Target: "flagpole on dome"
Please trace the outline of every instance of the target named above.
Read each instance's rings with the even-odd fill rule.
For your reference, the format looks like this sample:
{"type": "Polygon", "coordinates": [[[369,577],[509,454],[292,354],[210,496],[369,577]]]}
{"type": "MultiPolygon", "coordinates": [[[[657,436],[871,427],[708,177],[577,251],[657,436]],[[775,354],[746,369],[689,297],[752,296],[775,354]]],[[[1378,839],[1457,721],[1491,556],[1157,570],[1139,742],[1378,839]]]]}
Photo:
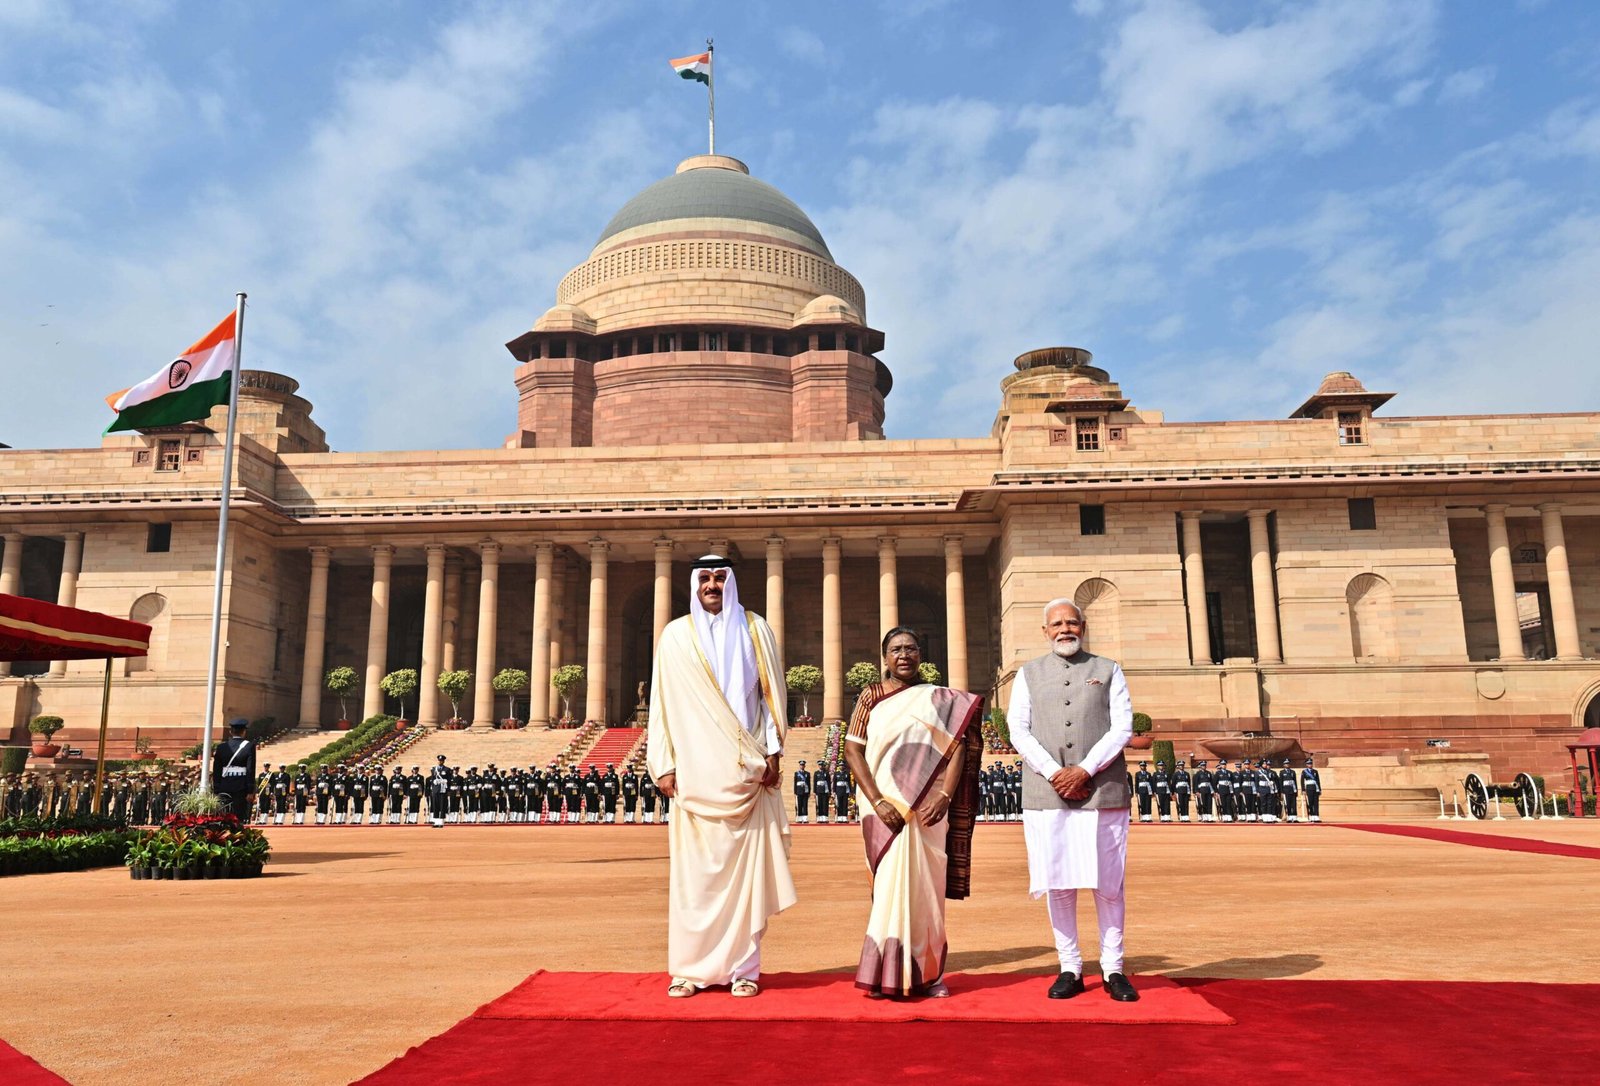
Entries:
{"type": "Polygon", "coordinates": [[[709,154],[715,155],[715,132],[714,121],[715,109],[714,86],[714,50],[713,39],[707,37],[707,65],[709,154]]]}
{"type": "Polygon", "coordinates": [[[201,747],[199,792],[212,791],[211,769],[219,658],[224,568],[226,559],[232,474],[241,365],[245,301],[248,295],[244,292],[237,292],[234,319],[234,347],[230,380],[226,434],[224,446],[213,598],[212,618],[202,742],[201,747]]]}

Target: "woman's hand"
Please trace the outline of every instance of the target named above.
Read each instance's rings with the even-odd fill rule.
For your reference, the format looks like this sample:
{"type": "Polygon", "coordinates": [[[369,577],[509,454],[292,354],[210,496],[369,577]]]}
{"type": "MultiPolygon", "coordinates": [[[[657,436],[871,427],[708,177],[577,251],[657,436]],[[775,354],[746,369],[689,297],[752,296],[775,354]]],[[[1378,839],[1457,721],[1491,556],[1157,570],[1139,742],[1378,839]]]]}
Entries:
{"type": "Polygon", "coordinates": [[[916,808],[917,817],[924,827],[930,828],[938,824],[947,814],[950,804],[950,799],[943,791],[936,789],[931,791],[921,804],[916,808]]]}
{"type": "Polygon", "coordinates": [[[873,809],[879,818],[892,833],[897,833],[905,827],[905,818],[888,800],[881,798],[873,805],[873,809]]]}

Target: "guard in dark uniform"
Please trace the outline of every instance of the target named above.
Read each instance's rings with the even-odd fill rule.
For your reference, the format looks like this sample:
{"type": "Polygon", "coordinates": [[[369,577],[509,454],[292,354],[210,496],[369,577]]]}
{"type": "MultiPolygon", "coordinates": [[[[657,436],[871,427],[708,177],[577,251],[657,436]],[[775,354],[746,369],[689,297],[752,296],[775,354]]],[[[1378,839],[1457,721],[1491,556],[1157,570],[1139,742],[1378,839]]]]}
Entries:
{"type": "Polygon", "coordinates": [[[806,768],[806,760],[799,760],[797,769],[793,775],[793,787],[796,809],[796,822],[803,825],[809,821],[809,806],[811,774],[806,768]]]}
{"type": "Polygon", "coordinates": [[[350,824],[359,825],[363,822],[368,791],[368,776],[366,767],[362,763],[350,777],[350,795],[351,815],[350,824]]]}
{"type": "Polygon", "coordinates": [[[621,793],[623,808],[623,818],[624,824],[632,824],[636,822],[640,789],[639,775],[636,770],[630,769],[621,777],[621,793]]]}
{"type": "Polygon", "coordinates": [[[600,799],[601,795],[600,780],[596,767],[591,766],[582,779],[583,810],[584,814],[583,821],[587,823],[595,823],[599,821],[600,799]]]}
{"type": "Polygon", "coordinates": [[[1214,786],[1216,793],[1217,821],[1230,824],[1234,819],[1235,803],[1232,774],[1229,770],[1225,759],[1219,759],[1218,767],[1213,776],[1214,786]]]}
{"type": "Polygon", "coordinates": [[[1298,823],[1298,779],[1286,758],[1281,764],[1277,777],[1278,790],[1286,822],[1298,823]]]}
{"type": "Polygon", "coordinates": [[[608,762],[600,783],[601,804],[606,824],[615,824],[617,804],[620,797],[621,784],[613,764],[608,762]]]}
{"type": "Polygon", "coordinates": [[[817,824],[827,824],[832,794],[832,780],[825,761],[818,760],[817,767],[812,776],[812,792],[815,802],[817,824]]]}
{"type": "Polygon", "coordinates": [[[1197,810],[1197,818],[1199,822],[1208,823],[1216,821],[1213,811],[1215,796],[1215,782],[1205,760],[1197,759],[1192,777],[1197,810]]]}
{"type": "Polygon", "coordinates": [[[266,763],[257,777],[256,786],[256,816],[255,821],[259,824],[266,824],[270,813],[271,803],[271,791],[270,784],[273,774],[271,763],[266,763]]]}
{"type": "Polygon", "coordinates": [[[332,781],[328,766],[324,765],[319,768],[314,784],[315,808],[315,824],[324,825],[328,823],[331,813],[332,781]]]}
{"type": "Polygon", "coordinates": [[[658,789],[658,795],[660,819],[663,824],[670,822],[672,798],[658,789]]]}
{"type": "Polygon", "coordinates": [[[446,763],[447,759],[443,753],[436,756],[436,764],[431,768],[428,783],[428,804],[431,824],[436,828],[442,828],[449,805],[450,782],[453,775],[446,763]]]}
{"type": "Polygon", "coordinates": [[[402,767],[396,765],[393,769],[390,777],[387,782],[387,815],[389,824],[400,824],[403,820],[403,810],[406,794],[406,782],[402,767]]]}
{"type": "Polygon", "coordinates": [[[1276,778],[1268,762],[1264,759],[1257,763],[1257,791],[1262,803],[1264,821],[1274,823],[1278,822],[1280,817],[1277,782],[1276,778]]]}
{"type": "Polygon", "coordinates": [[[560,821],[563,787],[563,780],[555,763],[551,763],[546,772],[544,780],[544,807],[542,821],[549,823],[555,823],[560,821]]]}
{"type": "Polygon", "coordinates": [[[564,811],[564,823],[577,823],[580,819],[583,787],[581,778],[578,773],[576,767],[571,767],[564,777],[562,790],[564,811]]]}
{"type": "Polygon", "coordinates": [[[1315,768],[1313,756],[1308,754],[1301,772],[1301,789],[1305,796],[1307,820],[1312,823],[1320,823],[1320,799],[1321,789],[1320,776],[1315,768]]]}
{"type": "Polygon", "coordinates": [[[268,776],[268,782],[273,822],[277,825],[283,825],[289,808],[293,787],[293,780],[288,768],[285,764],[268,776]]]}
{"type": "Polygon", "coordinates": [[[1192,780],[1183,760],[1179,759],[1171,779],[1173,795],[1178,814],[1178,821],[1185,823],[1190,822],[1189,813],[1192,789],[1192,780]]]}
{"type": "Polygon", "coordinates": [[[341,764],[333,776],[331,784],[333,805],[332,823],[341,825],[345,823],[349,814],[350,782],[345,768],[341,764]]]}
{"type": "Polygon", "coordinates": [[[291,783],[295,808],[294,825],[304,825],[306,812],[313,799],[314,781],[306,765],[300,764],[297,768],[291,783]]]}
{"type": "Polygon", "coordinates": [[[1148,823],[1152,821],[1152,804],[1154,796],[1154,780],[1149,768],[1149,763],[1141,763],[1134,779],[1134,790],[1138,804],[1138,818],[1141,823],[1148,823]]]}
{"type": "Polygon", "coordinates": [[[1163,823],[1171,823],[1171,782],[1168,765],[1164,762],[1157,762],[1153,780],[1153,784],[1157,806],[1159,821],[1163,823]]]}
{"type": "Polygon", "coordinates": [[[643,822],[647,824],[655,823],[655,813],[659,791],[654,779],[647,773],[642,776],[640,784],[641,805],[643,822]]]}
{"type": "Polygon", "coordinates": [[[446,822],[458,823],[464,820],[467,803],[466,795],[467,783],[464,775],[451,769],[447,782],[444,809],[446,822]]]}
{"type": "Polygon", "coordinates": [[[829,768],[833,787],[833,805],[834,813],[832,821],[838,823],[849,821],[849,806],[851,786],[849,774],[842,764],[836,762],[829,768]]]}
{"type": "Polygon", "coordinates": [[[1010,820],[1019,823],[1022,819],[1023,802],[1022,797],[1022,773],[1020,759],[1011,769],[1009,776],[1010,800],[1010,820]]]}
{"type": "Polygon", "coordinates": [[[250,798],[256,777],[256,747],[246,736],[248,720],[236,719],[230,722],[231,735],[214,748],[211,773],[214,791],[224,800],[226,810],[246,824],[250,818],[250,798]]]}

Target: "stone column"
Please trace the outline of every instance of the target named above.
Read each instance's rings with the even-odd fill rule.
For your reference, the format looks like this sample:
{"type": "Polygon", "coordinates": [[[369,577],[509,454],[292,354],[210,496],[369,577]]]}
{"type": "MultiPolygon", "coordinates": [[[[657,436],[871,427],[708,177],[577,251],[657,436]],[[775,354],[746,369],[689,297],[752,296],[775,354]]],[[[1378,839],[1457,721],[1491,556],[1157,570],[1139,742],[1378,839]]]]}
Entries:
{"type": "Polygon", "coordinates": [[[363,720],[382,713],[385,707],[385,698],[380,683],[386,671],[390,596],[394,547],[381,544],[372,546],[373,570],[363,697],[363,720]]]}
{"type": "MultiPolygon", "coordinates": [[[[0,594],[15,595],[19,586],[24,536],[19,533],[4,533],[4,556],[0,560],[0,594]]],[[[11,673],[12,665],[10,661],[0,661],[0,676],[6,676],[11,673]]]]}
{"type": "Polygon", "coordinates": [[[1273,573],[1273,565],[1267,519],[1271,510],[1254,509],[1247,512],[1251,555],[1251,577],[1257,645],[1257,660],[1261,663],[1282,663],[1282,656],[1277,602],[1273,573]]]}
{"type": "Polygon", "coordinates": [[[672,577],[672,561],[675,544],[670,538],[658,537],[654,542],[653,627],[652,656],[666,626],[671,619],[672,577]]]}
{"type": "MultiPolygon", "coordinates": [[[[69,532],[64,535],[65,548],[64,548],[62,569],[58,585],[58,604],[69,607],[75,606],[78,581],[81,569],[84,534],[80,532],[69,532]]],[[[56,676],[64,676],[67,670],[68,660],[58,660],[51,663],[49,675],[56,676]]]]}
{"type": "Polygon", "coordinates": [[[497,542],[487,540],[480,543],[481,563],[479,590],[476,657],[474,680],[473,727],[493,728],[494,724],[496,696],[492,686],[496,658],[498,610],[498,574],[500,546],[497,542]]]}
{"type": "Polygon", "coordinates": [[[898,614],[898,596],[896,538],[892,536],[880,536],[878,541],[880,629],[880,638],[899,623],[898,614]]]}
{"type": "Polygon", "coordinates": [[[948,671],[947,682],[954,689],[965,690],[969,687],[967,650],[967,635],[962,540],[960,535],[949,535],[944,537],[948,671]]]}
{"type": "Polygon", "coordinates": [[[1210,652],[1205,583],[1201,538],[1200,511],[1182,511],[1180,515],[1182,528],[1183,567],[1188,608],[1188,618],[1192,660],[1195,665],[1209,665],[1213,663],[1210,652]]]}
{"type": "Polygon", "coordinates": [[[459,668],[458,654],[461,629],[462,595],[462,561],[459,555],[448,552],[446,557],[442,621],[442,646],[441,669],[446,672],[459,668]]]}
{"type": "Polygon", "coordinates": [[[588,649],[586,668],[585,721],[608,722],[606,700],[608,671],[607,638],[607,588],[609,543],[599,538],[590,539],[590,571],[588,649]]]}
{"type": "Polygon", "coordinates": [[[1560,503],[1546,503],[1538,506],[1541,517],[1546,567],[1557,655],[1557,659],[1582,659],[1582,653],[1560,503]]]}
{"type": "Polygon", "coordinates": [[[773,632],[778,649],[780,661],[786,661],[784,622],[784,575],[785,541],[779,535],[766,538],[766,611],[764,616],[773,632]]]}
{"type": "Polygon", "coordinates": [[[551,716],[552,616],[553,566],[554,548],[552,543],[538,543],[535,552],[535,575],[529,697],[529,726],[548,726],[551,716]]]}
{"type": "Polygon", "coordinates": [[[822,617],[823,631],[823,723],[841,722],[844,717],[845,694],[841,620],[842,616],[840,575],[842,539],[830,536],[822,539],[823,569],[822,579],[823,597],[822,617]]]}
{"type": "Polygon", "coordinates": [[[321,725],[320,714],[327,617],[327,600],[330,558],[330,548],[321,546],[309,547],[311,558],[310,577],[302,669],[299,726],[303,728],[316,728],[321,725]]]}
{"type": "Polygon", "coordinates": [[[446,549],[443,544],[432,543],[425,546],[427,571],[424,601],[423,634],[417,724],[426,727],[436,727],[439,722],[439,693],[437,683],[442,667],[442,607],[446,549]]]}
{"type": "Polygon", "coordinates": [[[1515,585],[1505,515],[1507,504],[1492,504],[1485,507],[1495,619],[1500,660],[1521,660],[1525,658],[1517,612],[1515,585]]]}

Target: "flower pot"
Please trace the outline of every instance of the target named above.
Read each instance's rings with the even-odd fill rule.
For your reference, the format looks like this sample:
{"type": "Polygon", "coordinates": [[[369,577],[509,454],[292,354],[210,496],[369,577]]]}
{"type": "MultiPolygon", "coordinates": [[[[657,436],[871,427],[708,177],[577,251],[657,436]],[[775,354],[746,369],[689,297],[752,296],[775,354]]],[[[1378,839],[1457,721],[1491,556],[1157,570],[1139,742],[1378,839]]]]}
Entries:
{"type": "Polygon", "coordinates": [[[32,743],[31,754],[37,758],[54,758],[60,751],[60,745],[46,740],[35,739],[32,743]]]}
{"type": "Polygon", "coordinates": [[[221,864],[215,863],[209,863],[203,866],[203,878],[208,879],[215,879],[223,877],[223,868],[221,864]]]}
{"type": "Polygon", "coordinates": [[[352,727],[352,722],[346,719],[341,719],[336,722],[335,726],[336,730],[349,731],[352,727]]]}
{"type": "Polygon", "coordinates": [[[1140,750],[1146,750],[1151,749],[1155,738],[1153,734],[1147,733],[1133,735],[1127,745],[1129,749],[1140,750]]]}
{"type": "Polygon", "coordinates": [[[129,867],[129,874],[131,880],[137,881],[142,879],[143,875],[140,869],[135,867],[129,867]]]}
{"type": "Polygon", "coordinates": [[[409,727],[411,722],[402,718],[396,720],[395,727],[396,732],[404,732],[409,727]]]}
{"type": "Polygon", "coordinates": [[[137,751],[135,754],[135,759],[141,761],[154,761],[156,757],[155,751],[137,751]]]}

